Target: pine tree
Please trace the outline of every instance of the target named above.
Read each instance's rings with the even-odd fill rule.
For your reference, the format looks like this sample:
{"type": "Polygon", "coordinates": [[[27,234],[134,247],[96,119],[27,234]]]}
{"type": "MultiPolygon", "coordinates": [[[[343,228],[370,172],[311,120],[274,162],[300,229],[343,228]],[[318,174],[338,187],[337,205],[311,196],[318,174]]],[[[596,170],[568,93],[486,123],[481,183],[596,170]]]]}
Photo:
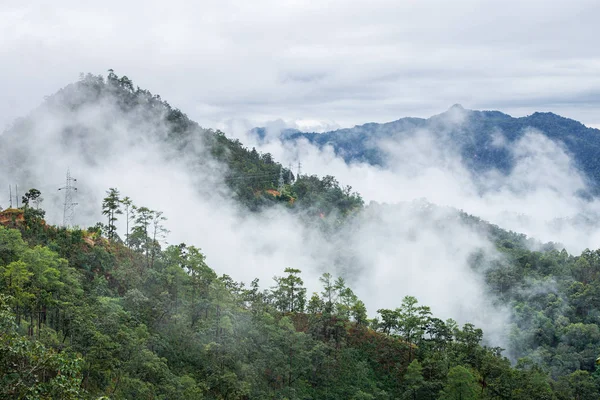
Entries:
{"type": "Polygon", "coordinates": [[[107,216],[108,222],[106,228],[106,232],[108,239],[116,239],[116,228],[115,224],[117,220],[116,214],[122,214],[120,207],[121,202],[119,197],[120,195],[119,191],[115,188],[111,188],[106,192],[108,196],[103,199],[102,208],[102,214],[107,216]]]}
{"type": "Polygon", "coordinates": [[[297,269],[287,268],[283,271],[289,274],[287,277],[274,277],[274,279],[277,283],[277,285],[274,289],[273,294],[275,298],[276,307],[282,312],[303,312],[305,307],[306,297],[306,290],[303,286],[304,282],[299,275],[301,271],[297,269]]]}

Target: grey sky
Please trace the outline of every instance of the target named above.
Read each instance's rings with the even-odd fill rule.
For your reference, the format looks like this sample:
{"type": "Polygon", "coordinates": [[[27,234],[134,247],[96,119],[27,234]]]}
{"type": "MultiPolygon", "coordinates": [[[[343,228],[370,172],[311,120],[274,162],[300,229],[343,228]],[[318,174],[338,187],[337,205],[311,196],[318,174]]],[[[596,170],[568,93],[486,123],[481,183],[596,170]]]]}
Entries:
{"type": "Polygon", "coordinates": [[[0,127],[37,106],[44,96],[77,79],[80,71],[105,74],[108,68],[129,76],[138,85],[159,94],[206,127],[224,127],[239,119],[249,126],[280,118],[288,121],[307,120],[304,125],[323,121],[326,126],[348,126],[370,121],[384,122],[407,116],[431,116],[458,102],[472,109],[497,109],[516,116],[549,110],[600,128],[600,23],[600,1],[458,1],[374,0],[366,1],[332,0],[310,1],[288,0],[118,1],[86,2],[70,0],[0,0],[0,127]]]}

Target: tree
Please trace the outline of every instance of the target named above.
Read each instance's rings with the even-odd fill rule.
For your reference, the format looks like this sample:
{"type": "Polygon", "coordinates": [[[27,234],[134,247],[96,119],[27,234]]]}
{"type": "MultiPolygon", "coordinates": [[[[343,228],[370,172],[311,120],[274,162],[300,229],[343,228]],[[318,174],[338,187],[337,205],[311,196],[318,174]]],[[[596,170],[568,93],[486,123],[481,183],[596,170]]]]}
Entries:
{"type": "Polygon", "coordinates": [[[117,85],[119,80],[113,69],[111,68],[112,69],[108,69],[109,74],[107,76],[107,83],[113,85],[117,85]]]}
{"type": "Polygon", "coordinates": [[[22,201],[24,210],[24,216],[25,224],[29,229],[28,236],[32,236],[42,230],[42,220],[45,215],[45,211],[39,208],[40,205],[43,199],[39,190],[32,188],[22,197],[22,201]],[[31,203],[35,205],[35,208],[31,207],[31,203]]]}
{"type": "Polygon", "coordinates": [[[367,320],[367,310],[365,305],[363,301],[359,300],[357,300],[353,305],[351,309],[351,314],[354,320],[357,324],[357,325],[362,326],[366,324],[367,320]]]}
{"type": "Polygon", "coordinates": [[[560,377],[557,383],[557,397],[561,400],[573,399],[574,400],[596,400],[600,399],[599,385],[587,371],[578,370],[567,376],[560,377]]]}
{"type": "Polygon", "coordinates": [[[66,352],[59,353],[47,348],[38,341],[31,341],[17,333],[16,324],[8,305],[10,298],[0,294],[0,398],[5,399],[82,399],[85,393],[81,388],[81,368],[82,360],[66,352]]]}
{"type": "Polygon", "coordinates": [[[106,192],[108,196],[103,199],[102,208],[102,214],[107,216],[108,222],[106,227],[107,231],[107,235],[108,239],[115,239],[116,235],[116,228],[115,224],[117,220],[116,214],[122,214],[120,207],[120,197],[119,191],[115,188],[111,188],[106,192]]]}
{"type": "Polygon", "coordinates": [[[398,324],[398,313],[396,310],[384,309],[377,309],[377,313],[381,315],[382,321],[378,323],[378,327],[382,329],[382,332],[389,335],[397,328],[398,324]]]}
{"type": "Polygon", "coordinates": [[[25,262],[20,260],[11,263],[4,267],[0,267],[0,282],[2,283],[3,289],[13,297],[11,297],[15,311],[17,324],[20,324],[22,315],[24,310],[29,304],[34,297],[34,295],[28,291],[26,285],[28,284],[33,273],[29,271],[25,262]]]}
{"type": "Polygon", "coordinates": [[[201,250],[193,246],[184,246],[183,253],[184,262],[183,267],[186,272],[190,275],[193,288],[194,288],[194,297],[198,294],[204,298],[208,298],[208,291],[212,282],[217,279],[216,273],[206,264],[205,257],[201,250]]]}
{"type": "Polygon", "coordinates": [[[151,256],[150,267],[153,267],[157,252],[160,251],[160,241],[165,239],[166,236],[169,231],[166,229],[162,223],[166,221],[166,217],[164,217],[162,212],[158,211],[154,211],[152,215],[152,233],[151,256]]]}
{"type": "Polygon", "coordinates": [[[358,300],[351,288],[347,287],[343,278],[339,277],[336,281],[334,286],[337,294],[337,298],[336,307],[337,315],[346,319],[350,318],[351,311],[353,306],[356,302],[358,300]]]}
{"type": "Polygon", "coordinates": [[[443,389],[440,393],[439,398],[441,400],[473,400],[477,399],[478,387],[477,382],[473,374],[466,368],[462,366],[456,366],[451,368],[448,374],[447,381],[443,389]]]}
{"type": "Polygon", "coordinates": [[[30,203],[33,203],[36,207],[36,209],[39,209],[39,206],[43,200],[41,196],[41,192],[35,188],[31,188],[26,194],[22,196],[22,203],[25,208],[29,207],[30,203]]]}
{"type": "Polygon", "coordinates": [[[435,349],[442,352],[445,352],[447,345],[452,341],[453,337],[453,333],[450,327],[442,320],[438,318],[431,318],[428,325],[427,324],[426,333],[429,335],[428,340],[429,344],[435,349]]]}
{"type": "Polygon", "coordinates": [[[14,261],[18,261],[27,248],[25,243],[22,238],[21,234],[18,230],[6,228],[0,224],[0,265],[5,265],[14,261]]]}
{"type": "Polygon", "coordinates": [[[130,246],[145,254],[146,258],[146,265],[150,267],[150,262],[151,240],[149,236],[149,229],[154,217],[155,212],[146,207],[135,207],[134,209],[135,215],[134,224],[130,237],[130,246]]]}
{"type": "Polygon", "coordinates": [[[125,207],[126,227],[126,240],[125,242],[128,247],[130,246],[129,239],[130,231],[129,224],[134,218],[134,213],[135,207],[133,204],[132,200],[127,196],[120,200],[120,203],[125,207]]]}
{"type": "Polygon", "coordinates": [[[322,294],[324,306],[323,311],[328,314],[332,314],[334,312],[334,308],[336,299],[336,288],[333,279],[332,275],[329,273],[324,273],[319,279],[322,284],[324,285],[322,294]]]}
{"type": "Polygon", "coordinates": [[[422,367],[418,360],[415,359],[410,363],[404,376],[405,398],[415,400],[417,400],[418,393],[420,389],[424,386],[425,381],[422,372],[422,367]]]}
{"type": "Polygon", "coordinates": [[[317,293],[313,293],[310,299],[309,300],[307,307],[307,312],[312,315],[320,313],[323,311],[324,304],[322,300],[317,293]]]}
{"type": "Polygon", "coordinates": [[[264,311],[268,297],[268,293],[261,291],[259,284],[259,279],[255,277],[252,281],[249,289],[243,290],[242,295],[245,306],[246,307],[252,310],[255,315],[259,312],[264,311]]]}
{"type": "Polygon", "coordinates": [[[303,312],[304,310],[306,299],[306,290],[303,286],[304,282],[299,275],[301,272],[299,269],[287,268],[283,271],[288,274],[286,277],[273,277],[277,284],[273,291],[276,308],[282,312],[303,312]]]}
{"type": "Polygon", "coordinates": [[[217,274],[205,263],[205,257],[201,250],[193,246],[188,246],[183,243],[176,246],[169,246],[165,252],[172,255],[171,260],[179,265],[179,266],[189,278],[185,286],[179,289],[183,290],[186,286],[192,290],[186,290],[191,306],[189,318],[190,318],[190,326],[194,326],[203,315],[208,316],[210,306],[209,297],[212,287],[214,287],[213,282],[217,282],[217,274]]]}
{"type": "Polygon", "coordinates": [[[533,361],[526,359],[520,359],[517,364],[517,371],[514,371],[513,376],[514,387],[512,391],[512,398],[518,400],[538,399],[543,400],[552,400],[554,398],[547,373],[543,372],[540,367],[536,365],[533,361]]]}
{"type": "Polygon", "coordinates": [[[430,320],[431,312],[429,307],[425,306],[417,306],[418,302],[416,298],[412,296],[406,296],[403,300],[400,308],[396,310],[398,318],[397,329],[399,333],[403,336],[405,340],[410,345],[410,359],[412,359],[412,344],[416,344],[422,337],[425,332],[430,320]]]}

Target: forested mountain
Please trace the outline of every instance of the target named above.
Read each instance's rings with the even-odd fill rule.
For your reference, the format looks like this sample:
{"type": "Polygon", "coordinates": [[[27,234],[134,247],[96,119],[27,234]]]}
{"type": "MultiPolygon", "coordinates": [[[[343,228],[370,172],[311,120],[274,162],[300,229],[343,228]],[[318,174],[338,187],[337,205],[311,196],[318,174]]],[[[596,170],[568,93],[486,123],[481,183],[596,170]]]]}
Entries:
{"type": "MultiPolygon", "coordinates": [[[[530,252],[517,235],[489,229],[506,257],[502,263],[484,272],[493,297],[513,306],[516,314],[510,342],[529,355],[512,367],[499,348],[481,347],[482,331],[470,323],[460,327],[454,321],[435,318],[429,308],[410,295],[387,309],[379,309],[377,318],[369,319],[364,305],[342,279],[323,273],[321,293],[306,294],[301,271],[289,268],[274,278],[270,289],[261,289],[256,279],[249,287],[211,269],[197,247],[181,244],[161,248],[155,234],[163,222],[151,223],[140,207],[125,244],[117,242],[111,229],[70,230],[48,226],[42,221],[43,211],[26,204],[21,210],[4,210],[0,236],[1,339],[0,344],[1,398],[160,398],[259,399],[263,398],[314,399],[393,399],[397,398],[440,399],[596,399],[599,395],[599,380],[594,366],[600,339],[596,290],[599,286],[600,257],[597,252],[586,252],[577,258],[558,251],[530,252]]],[[[103,206],[107,216],[122,206],[113,202],[118,192],[109,190],[103,206]]],[[[475,217],[457,215],[481,225],[475,217]]],[[[483,264],[474,258],[473,269],[483,264]]],[[[150,212],[150,220],[156,221],[157,214],[150,212]]]]}
{"type": "Polygon", "coordinates": [[[47,153],[49,148],[35,147],[47,137],[52,139],[55,151],[70,149],[87,165],[102,165],[113,152],[124,158],[129,154],[118,154],[131,149],[135,142],[155,144],[160,150],[160,158],[165,162],[175,157],[188,160],[186,168],[192,173],[212,175],[226,184],[240,202],[251,210],[258,210],[263,206],[280,202],[288,204],[293,208],[309,209],[316,213],[332,211],[332,206],[343,215],[362,205],[362,198],[348,188],[341,187],[334,177],[319,178],[315,176],[295,177],[291,171],[275,161],[270,154],[260,154],[254,149],[245,148],[240,141],[227,138],[223,132],[202,128],[181,111],[147,90],[134,87],[132,81],[125,76],[119,77],[111,70],[106,79],[100,76],[82,75],[79,81],[69,85],[48,98],[42,105],[28,116],[17,121],[3,134],[0,149],[0,170],[15,181],[30,182],[36,180],[35,171],[38,166],[40,153],[47,153]],[[280,194],[279,188],[286,188],[280,194]]]}
{"type": "MultiPolygon", "coordinates": [[[[492,169],[508,172],[515,163],[508,146],[523,137],[528,129],[538,130],[552,140],[562,144],[573,157],[576,164],[592,182],[596,192],[600,184],[600,161],[597,156],[600,149],[600,130],[587,127],[579,122],[551,113],[538,112],[525,117],[515,118],[498,111],[486,111],[468,110],[459,105],[454,105],[448,111],[427,119],[417,118],[404,118],[388,123],[369,123],[350,128],[321,133],[309,133],[291,129],[283,130],[279,136],[282,141],[294,141],[302,138],[321,147],[332,146],[336,153],[348,162],[359,161],[384,166],[388,163],[389,158],[380,145],[382,141],[403,139],[424,130],[432,134],[435,138],[446,145],[456,148],[474,175],[492,169]]],[[[266,135],[266,128],[255,128],[251,132],[263,140],[266,135]]]]}
{"type": "MultiPolygon", "coordinates": [[[[340,185],[334,177],[295,176],[267,154],[261,154],[218,131],[204,129],[166,102],[112,72],[106,78],[88,75],[54,95],[29,116],[17,122],[1,136],[0,170],[32,186],[13,208],[0,208],[0,398],[36,399],[572,399],[600,399],[600,378],[596,358],[600,352],[600,249],[573,256],[554,243],[543,244],[516,232],[509,232],[466,213],[424,202],[364,205],[360,195],[340,185]],[[41,202],[46,193],[33,187],[46,184],[39,162],[40,152],[75,147],[81,162],[100,170],[107,164],[132,157],[135,147],[142,147],[152,155],[152,165],[179,159],[194,178],[195,192],[220,191],[234,198],[240,213],[265,218],[294,216],[299,229],[314,229],[319,240],[333,243],[337,263],[347,268],[324,265],[313,294],[304,282],[306,271],[288,266],[297,262],[290,258],[271,281],[244,282],[211,267],[199,243],[166,244],[167,225],[174,231],[179,224],[161,211],[142,206],[152,199],[129,197],[127,188],[102,188],[103,198],[86,200],[101,218],[87,227],[56,227],[43,220],[54,205],[41,202]],[[429,305],[402,290],[387,304],[369,313],[369,304],[358,296],[360,282],[353,279],[357,268],[369,269],[387,246],[394,248],[429,238],[435,231],[444,233],[445,246],[439,240],[418,250],[466,257],[468,270],[459,276],[472,278],[484,289],[480,304],[464,305],[485,310],[503,310],[507,315],[502,350],[469,318],[462,323],[435,315],[429,305]],[[387,242],[361,247],[383,234],[387,242]],[[122,153],[120,147],[131,141],[135,144],[122,153]],[[282,210],[280,214],[264,214],[269,209],[282,210]]],[[[413,254],[398,253],[397,268],[402,269],[413,254]]],[[[196,229],[218,230],[199,221],[196,229]]],[[[427,274],[426,264],[416,273],[427,274]]],[[[223,251],[238,251],[234,244],[223,251]]],[[[449,268],[452,260],[439,260],[449,268]]],[[[461,272],[449,269],[447,277],[461,272]]]]}

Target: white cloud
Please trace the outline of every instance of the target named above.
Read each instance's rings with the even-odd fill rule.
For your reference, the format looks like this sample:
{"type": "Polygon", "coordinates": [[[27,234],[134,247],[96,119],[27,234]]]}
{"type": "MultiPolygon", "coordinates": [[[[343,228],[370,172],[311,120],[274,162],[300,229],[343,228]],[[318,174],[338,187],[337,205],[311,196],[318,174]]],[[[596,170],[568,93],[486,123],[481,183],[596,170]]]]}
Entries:
{"type": "MultiPolygon", "coordinates": [[[[465,119],[458,116],[465,111],[455,110],[442,116],[440,124],[442,136],[423,130],[413,133],[398,133],[395,137],[378,143],[379,148],[389,156],[388,166],[384,168],[357,162],[348,164],[329,147],[318,149],[304,140],[283,145],[275,139],[264,143],[253,142],[254,138],[231,126],[231,130],[246,143],[273,155],[284,164],[302,162],[305,173],[336,176],[339,181],[350,185],[368,201],[394,203],[424,198],[436,204],[461,209],[507,229],[526,234],[540,241],[553,241],[565,246],[571,252],[578,253],[587,248],[597,248],[600,244],[600,231],[594,223],[600,215],[600,202],[584,200],[578,195],[587,188],[584,178],[575,166],[563,146],[545,137],[541,132],[530,130],[519,140],[509,145],[497,138],[496,145],[506,146],[515,162],[515,166],[508,174],[495,170],[482,173],[475,177],[465,165],[453,138],[444,136],[444,124],[455,125],[465,123],[465,119]]],[[[275,129],[270,136],[278,137],[275,129]]]]}
{"type": "MultiPolygon", "coordinates": [[[[596,1],[459,2],[333,1],[320,2],[282,1],[125,2],[110,0],[95,4],[71,0],[4,1],[0,5],[0,86],[0,124],[6,124],[38,105],[42,97],[73,80],[82,72],[102,73],[109,67],[132,78],[135,84],[158,93],[206,127],[234,127],[238,132],[280,118],[285,126],[306,126],[306,121],[347,126],[370,121],[388,121],[403,116],[428,116],[459,102],[470,108],[498,109],[520,115],[539,110],[553,111],[597,126],[600,85],[598,45],[600,7],[596,1]]],[[[315,289],[318,272],[333,265],[347,247],[327,240],[280,209],[257,216],[244,216],[221,192],[218,166],[207,162],[191,177],[183,160],[165,161],[154,143],[141,141],[149,130],[161,129],[150,121],[115,120],[111,104],[79,114],[81,121],[94,129],[95,135],[63,144],[55,134],[67,122],[61,115],[41,115],[35,128],[36,141],[26,143],[33,156],[26,167],[33,172],[26,183],[43,190],[52,221],[60,221],[60,197],[56,194],[68,165],[79,179],[82,191],[77,213],[81,225],[100,220],[100,202],[106,188],[116,186],[136,201],[166,212],[171,242],[185,241],[203,247],[211,267],[246,281],[258,275],[265,285],[288,265],[304,270],[308,284],[315,289]],[[199,196],[192,188],[199,179],[213,190],[199,196]]],[[[362,164],[347,165],[327,148],[320,151],[304,142],[283,148],[273,141],[262,146],[285,164],[301,160],[307,173],[333,174],[362,193],[366,199],[392,203],[426,197],[437,204],[453,206],[545,240],[561,240],[572,248],[594,243],[599,233],[583,231],[572,225],[550,232],[546,220],[597,209],[596,203],[586,204],[572,195],[583,183],[560,148],[532,133],[511,149],[520,161],[512,175],[489,174],[499,190],[483,193],[449,147],[437,146],[426,131],[417,136],[384,145],[397,162],[388,171],[362,164]]],[[[414,294],[441,316],[472,316],[473,307],[488,311],[492,317],[480,319],[500,339],[505,313],[480,305],[486,296],[476,275],[466,268],[466,256],[479,247],[493,253],[486,241],[458,223],[443,231],[436,229],[435,222],[446,220],[443,213],[427,218],[415,217],[407,205],[384,211],[373,207],[347,239],[359,268],[351,281],[370,308],[398,306],[404,294],[414,294]]],[[[16,177],[2,173],[0,183],[4,188],[16,177]]],[[[458,113],[452,123],[462,122],[458,113]]]]}
{"type": "MultiPolygon", "coordinates": [[[[73,111],[69,108],[37,109],[18,137],[2,135],[4,147],[0,149],[0,186],[5,187],[15,178],[22,191],[34,186],[42,191],[49,222],[58,223],[62,218],[62,193],[57,191],[68,166],[78,181],[76,223],[87,227],[105,219],[101,214],[101,202],[107,188],[116,187],[138,205],[162,211],[167,218],[166,227],[172,231],[167,239],[171,243],[186,242],[200,247],[206,255],[208,264],[220,274],[226,273],[247,283],[257,276],[265,287],[271,286],[273,276],[282,274],[284,267],[300,268],[310,292],[321,291],[317,276],[326,271],[345,278],[374,316],[377,308],[398,308],[404,295],[414,295],[424,304],[431,306],[435,316],[473,322],[487,330],[488,339],[498,345],[505,345],[504,329],[509,314],[490,303],[480,276],[469,268],[469,257],[476,251],[484,251],[491,259],[498,256],[489,241],[458,220],[452,211],[433,208],[424,203],[405,203],[390,207],[372,205],[337,234],[328,234],[283,208],[272,208],[257,214],[249,213],[233,201],[221,178],[225,168],[203,152],[202,141],[194,143],[201,157],[170,153],[154,138],[166,132],[159,116],[136,112],[125,114],[108,99],[73,111]]],[[[369,198],[396,202],[409,198],[401,195],[394,181],[389,191],[387,178],[400,178],[403,183],[412,183],[414,195],[425,192],[419,182],[441,181],[448,178],[430,162],[443,157],[444,152],[433,145],[426,134],[412,139],[410,152],[431,151],[413,160],[415,168],[402,177],[395,171],[382,171],[366,165],[347,165],[328,149],[321,153],[303,141],[296,149],[280,148],[271,143],[264,150],[274,150],[285,163],[294,151],[302,154],[302,160],[309,172],[322,167],[324,172],[337,172],[342,183],[354,183],[358,177],[358,186],[371,185],[372,192],[362,191],[369,198]]],[[[448,165],[460,168],[448,155],[448,165]]]]}
{"type": "Polygon", "coordinates": [[[600,79],[597,73],[600,55],[594,40],[600,33],[597,21],[600,9],[596,1],[515,2],[433,1],[418,2],[376,1],[329,1],[317,4],[304,1],[206,1],[193,3],[177,0],[168,3],[108,0],[97,4],[69,0],[21,2],[6,0],[0,5],[0,85],[7,94],[0,101],[0,126],[36,106],[41,98],[85,72],[103,73],[108,67],[133,78],[135,83],[161,94],[208,128],[233,118],[248,119],[256,126],[273,119],[333,121],[345,127],[369,121],[389,121],[404,116],[428,116],[459,102],[471,108],[500,109],[522,115],[538,111],[552,111],[596,125],[600,79]]]}

